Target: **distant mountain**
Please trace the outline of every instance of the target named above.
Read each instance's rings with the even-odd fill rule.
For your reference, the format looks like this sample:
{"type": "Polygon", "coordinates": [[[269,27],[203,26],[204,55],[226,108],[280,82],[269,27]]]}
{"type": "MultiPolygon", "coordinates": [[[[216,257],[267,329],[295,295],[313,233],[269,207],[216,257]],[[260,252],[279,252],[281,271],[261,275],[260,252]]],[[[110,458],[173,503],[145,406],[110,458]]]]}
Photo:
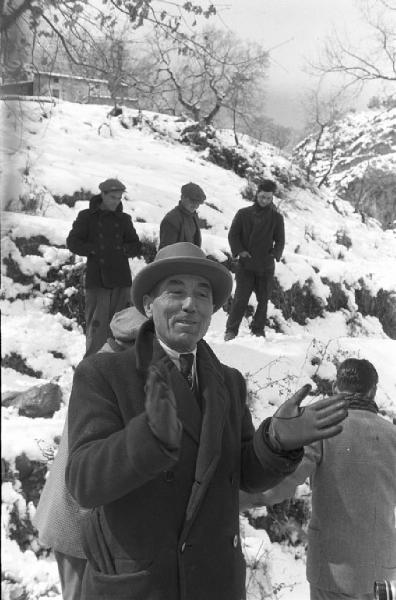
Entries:
{"type": "Polygon", "coordinates": [[[303,140],[294,150],[294,157],[303,168],[307,169],[315,152],[316,159],[311,168],[312,176],[317,184],[327,186],[353,205],[363,218],[367,216],[376,218],[384,228],[393,228],[396,223],[396,107],[391,107],[350,114],[325,128],[316,151],[315,151],[317,136],[312,135],[303,140]]]}

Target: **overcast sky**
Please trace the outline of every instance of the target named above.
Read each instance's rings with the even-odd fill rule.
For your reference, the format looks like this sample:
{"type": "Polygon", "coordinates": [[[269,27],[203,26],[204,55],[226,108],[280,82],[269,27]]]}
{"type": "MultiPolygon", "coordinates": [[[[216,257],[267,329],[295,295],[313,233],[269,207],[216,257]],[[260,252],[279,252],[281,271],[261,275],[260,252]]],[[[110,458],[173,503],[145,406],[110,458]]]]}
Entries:
{"type": "MultiPolygon", "coordinates": [[[[300,99],[304,89],[314,84],[304,71],[304,62],[308,59],[315,61],[325,40],[335,29],[341,37],[348,34],[350,39],[357,41],[364,39],[368,32],[368,27],[364,20],[359,9],[364,4],[364,0],[214,0],[218,13],[218,25],[224,25],[237,32],[240,36],[261,42],[265,48],[272,49],[268,85],[267,114],[283,124],[291,126],[295,125],[300,126],[303,118],[300,99]]],[[[366,106],[368,98],[376,91],[372,88],[364,93],[357,101],[358,109],[366,106]]]]}

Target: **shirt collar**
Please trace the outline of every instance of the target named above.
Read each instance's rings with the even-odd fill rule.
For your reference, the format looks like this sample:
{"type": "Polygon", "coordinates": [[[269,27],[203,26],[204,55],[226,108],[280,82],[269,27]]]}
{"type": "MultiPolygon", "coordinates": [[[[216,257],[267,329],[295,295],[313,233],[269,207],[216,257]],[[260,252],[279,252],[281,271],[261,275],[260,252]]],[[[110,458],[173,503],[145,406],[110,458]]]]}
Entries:
{"type": "MultiPolygon", "coordinates": [[[[161,340],[157,338],[159,343],[163,349],[179,370],[180,370],[180,358],[179,358],[181,353],[178,352],[168,346],[161,340]]],[[[189,352],[194,355],[193,372],[194,374],[196,370],[196,356],[197,348],[195,347],[194,349],[189,352]]]]}

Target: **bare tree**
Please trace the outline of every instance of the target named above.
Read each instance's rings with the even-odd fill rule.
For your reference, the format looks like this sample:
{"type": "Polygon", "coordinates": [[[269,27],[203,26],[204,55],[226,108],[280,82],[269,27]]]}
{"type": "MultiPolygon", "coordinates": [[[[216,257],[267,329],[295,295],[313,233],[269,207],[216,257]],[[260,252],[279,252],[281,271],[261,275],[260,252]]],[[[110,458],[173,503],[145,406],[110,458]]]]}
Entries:
{"type": "Polygon", "coordinates": [[[313,66],[315,70],[325,75],[338,74],[346,77],[346,86],[362,86],[367,82],[375,80],[390,83],[396,83],[396,0],[366,0],[360,4],[364,20],[368,24],[371,35],[367,36],[357,47],[347,39],[343,39],[335,33],[329,38],[325,45],[322,58],[319,63],[313,66]]]}
{"type": "Polygon", "coordinates": [[[186,112],[195,122],[194,129],[204,128],[212,123],[221,109],[234,114],[242,112],[246,99],[264,78],[267,67],[268,53],[258,45],[248,44],[239,40],[235,34],[212,28],[207,28],[194,36],[194,46],[181,53],[172,43],[172,41],[157,32],[152,41],[154,51],[162,65],[159,71],[157,80],[162,86],[162,96],[165,102],[174,102],[174,112],[186,112]]]}
{"type": "Polygon", "coordinates": [[[134,0],[104,0],[100,3],[93,0],[21,0],[0,0],[0,30],[1,40],[0,49],[3,80],[14,80],[22,72],[27,59],[28,47],[42,37],[47,38],[51,36],[58,39],[71,64],[83,67],[95,67],[94,63],[89,65],[80,51],[82,45],[86,48],[94,44],[95,37],[102,35],[106,29],[111,29],[121,17],[125,18],[134,31],[146,24],[166,32],[179,47],[190,42],[191,36],[183,32],[183,26],[187,24],[187,17],[191,17],[188,24],[193,26],[199,16],[206,18],[217,12],[211,3],[207,9],[203,9],[199,0],[195,2],[176,0],[134,0]]]}
{"type": "Polygon", "coordinates": [[[345,103],[348,96],[341,89],[334,92],[323,92],[321,88],[321,82],[319,82],[318,87],[307,92],[303,104],[306,116],[305,132],[308,136],[296,147],[295,156],[299,157],[308,180],[315,178],[319,186],[326,183],[333,167],[337,146],[339,142],[337,134],[332,127],[346,112],[345,103]],[[319,161],[326,166],[320,173],[317,168],[319,161]],[[301,161],[301,155],[305,156],[301,161]]]}

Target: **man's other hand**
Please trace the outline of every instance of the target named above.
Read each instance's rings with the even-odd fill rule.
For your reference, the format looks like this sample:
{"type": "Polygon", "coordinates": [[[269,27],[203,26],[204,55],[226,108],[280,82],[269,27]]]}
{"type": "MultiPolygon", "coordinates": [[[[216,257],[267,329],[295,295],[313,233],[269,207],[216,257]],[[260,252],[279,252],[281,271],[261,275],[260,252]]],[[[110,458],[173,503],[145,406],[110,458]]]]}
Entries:
{"type": "Polygon", "coordinates": [[[324,398],[304,407],[300,407],[301,402],[307,395],[311,389],[311,385],[305,385],[290,398],[281,405],[272,418],[269,430],[270,441],[277,450],[287,451],[296,449],[315,441],[332,437],[343,431],[341,423],[348,415],[347,409],[348,405],[347,394],[343,393],[324,398]]]}
{"type": "Polygon", "coordinates": [[[177,416],[177,409],[175,396],[170,386],[170,383],[166,374],[161,372],[157,366],[152,365],[149,370],[145,388],[145,406],[149,427],[157,439],[169,450],[176,450],[180,448],[182,432],[182,426],[177,416]]]}
{"type": "Polygon", "coordinates": [[[241,251],[238,255],[238,257],[239,259],[244,258],[251,258],[251,254],[248,251],[244,250],[245,251],[241,251]]]}

